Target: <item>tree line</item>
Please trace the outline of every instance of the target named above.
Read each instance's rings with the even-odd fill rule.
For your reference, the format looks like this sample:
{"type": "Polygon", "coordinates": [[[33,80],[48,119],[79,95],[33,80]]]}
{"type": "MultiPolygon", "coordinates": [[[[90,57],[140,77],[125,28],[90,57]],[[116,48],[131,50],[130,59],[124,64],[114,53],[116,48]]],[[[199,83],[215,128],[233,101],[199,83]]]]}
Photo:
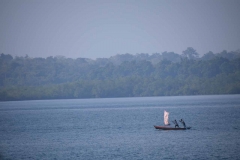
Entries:
{"type": "Polygon", "coordinates": [[[134,55],[128,54],[118,55],[107,58],[99,58],[95,60],[84,58],[71,59],[62,56],[42,58],[31,58],[27,56],[23,57],[13,57],[8,54],[1,54],[0,59],[0,101],[11,100],[24,100],[47,99],[91,98],[122,97],[157,96],[188,95],[219,94],[240,94],[240,51],[230,52],[225,51],[218,53],[209,52],[201,57],[193,48],[189,47],[181,55],[171,52],[156,53],[151,55],[144,53],[134,55]]]}

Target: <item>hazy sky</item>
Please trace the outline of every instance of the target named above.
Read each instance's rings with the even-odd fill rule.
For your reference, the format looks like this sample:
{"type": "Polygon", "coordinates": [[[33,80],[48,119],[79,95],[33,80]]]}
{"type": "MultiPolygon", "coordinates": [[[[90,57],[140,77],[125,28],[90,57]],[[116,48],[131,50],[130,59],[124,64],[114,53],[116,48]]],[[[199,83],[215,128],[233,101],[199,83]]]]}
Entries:
{"type": "Polygon", "coordinates": [[[224,50],[233,51],[240,49],[240,0],[0,0],[0,53],[9,54],[16,56],[25,56],[26,54],[32,57],[44,57],[60,55],[75,58],[79,57],[96,58],[109,57],[117,54],[156,53],[161,53],[165,51],[172,51],[180,54],[188,47],[193,47],[198,53],[202,55],[210,51],[217,53],[224,50]]]}

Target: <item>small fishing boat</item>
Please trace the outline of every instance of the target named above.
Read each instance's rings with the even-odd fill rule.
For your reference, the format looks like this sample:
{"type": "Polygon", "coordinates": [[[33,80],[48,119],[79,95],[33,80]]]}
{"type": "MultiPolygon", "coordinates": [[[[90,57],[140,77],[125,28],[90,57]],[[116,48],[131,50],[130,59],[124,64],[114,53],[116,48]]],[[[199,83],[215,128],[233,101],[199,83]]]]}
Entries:
{"type": "Polygon", "coordinates": [[[166,130],[184,130],[192,128],[190,127],[182,128],[178,127],[180,128],[177,127],[177,128],[165,126],[155,126],[155,125],[153,126],[157,129],[166,130]]]}
{"type": "MultiPolygon", "coordinates": [[[[170,127],[170,124],[168,120],[169,118],[169,112],[165,111],[164,112],[164,126],[158,126],[154,125],[154,126],[156,129],[167,130],[184,130],[192,128],[190,127],[186,127],[180,128],[182,127],[175,127],[177,128],[173,127],[170,127]]],[[[172,123],[176,123],[178,122],[174,122],[172,123]]],[[[181,118],[181,120],[180,123],[182,120],[181,118]]],[[[185,122],[184,125],[185,127],[185,122]]]]}

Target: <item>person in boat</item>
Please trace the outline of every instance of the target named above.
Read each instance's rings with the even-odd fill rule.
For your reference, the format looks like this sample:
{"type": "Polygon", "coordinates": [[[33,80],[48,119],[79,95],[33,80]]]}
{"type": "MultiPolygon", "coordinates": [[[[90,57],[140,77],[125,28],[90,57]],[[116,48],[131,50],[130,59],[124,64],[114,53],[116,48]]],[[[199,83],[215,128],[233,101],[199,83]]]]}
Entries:
{"type": "Polygon", "coordinates": [[[175,124],[175,128],[178,127],[179,129],[179,126],[176,120],[174,120],[173,123],[175,124]]]}
{"type": "Polygon", "coordinates": [[[182,119],[178,122],[181,122],[183,125],[185,129],[186,127],[186,125],[183,119],[182,119]]]}

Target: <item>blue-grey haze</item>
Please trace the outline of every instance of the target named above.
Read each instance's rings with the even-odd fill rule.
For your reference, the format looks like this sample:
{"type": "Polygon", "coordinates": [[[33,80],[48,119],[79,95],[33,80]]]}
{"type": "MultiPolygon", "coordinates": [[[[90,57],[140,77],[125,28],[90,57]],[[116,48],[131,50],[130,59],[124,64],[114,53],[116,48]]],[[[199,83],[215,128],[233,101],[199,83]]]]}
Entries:
{"type": "Polygon", "coordinates": [[[202,55],[212,50],[215,54],[224,50],[233,51],[240,49],[240,0],[149,0],[151,1],[142,0],[75,0],[0,0],[0,53],[9,54],[17,56],[44,57],[61,55],[74,58],[80,57],[95,58],[109,57],[117,54],[156,53],[160,53],[165,51],[174,52],[180,54],[188,47],[193,47],[201,55],[202,55]]]}

